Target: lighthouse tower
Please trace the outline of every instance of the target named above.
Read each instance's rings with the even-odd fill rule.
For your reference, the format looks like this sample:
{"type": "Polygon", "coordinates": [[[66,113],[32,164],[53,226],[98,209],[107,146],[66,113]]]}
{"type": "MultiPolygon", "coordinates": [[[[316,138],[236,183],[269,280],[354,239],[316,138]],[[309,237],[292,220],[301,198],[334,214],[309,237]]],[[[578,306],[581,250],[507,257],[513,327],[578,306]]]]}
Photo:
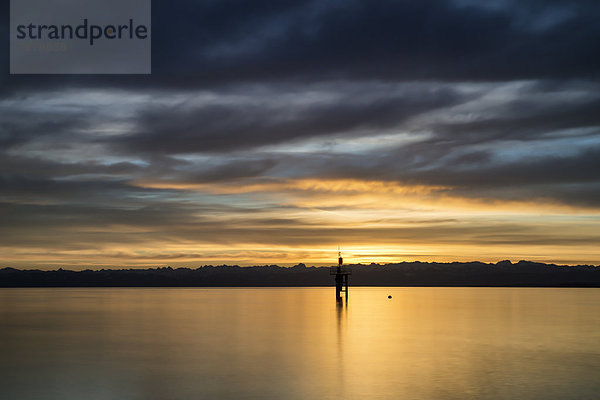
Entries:
{"type": "Polygon", "coordinates": [[[343,267],[343,260],[340,249],[338,247],[338,263],[337,267],[332,267],[330,270],[330,275],[335,275],[336,293],[336,301],[341,302],[343,301],[341,294],[342,292],[346,292],[345,293],[346,302],[348,299],[348,276],[351,275],[351,270],[347,267],[343,267]]]}

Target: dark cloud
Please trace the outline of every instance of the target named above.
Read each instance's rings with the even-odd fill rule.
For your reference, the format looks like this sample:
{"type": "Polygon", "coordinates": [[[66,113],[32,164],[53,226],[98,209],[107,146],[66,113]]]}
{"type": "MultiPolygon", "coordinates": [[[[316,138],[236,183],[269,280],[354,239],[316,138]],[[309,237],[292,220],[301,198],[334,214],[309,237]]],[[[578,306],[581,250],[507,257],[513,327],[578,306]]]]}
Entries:
{"type": "MultiPolygon", "coordinates": [[[[138,132],[117,137],[106,138],[106,142],[112,143],[115,148],[154,153],[189,153],[240,150],[309,138],[337,134],[351,136],[359,130],[379,130],[397,126],[406,119],[427,111],[459,103],[466,97],[448,88],[427,88],[423,89],[412,89],[400,94],[372,93],[356,93],[350,89],[348,96],[333,101],[319,100],[299,105],[284,101],[279,103],[274,99],[266,104],[252,103],[221,105],[207,105],[190,109],[180,105],[144,110],[138,120],[139,125],[138,132]]],[[[276,96],[276,92],[270,92],[270,96],[276,96]]]]}
{"type": "Polygon", "coordinates": [[[23,174],[17,175],[3,175],[0,179],[0,190],[2,198],[14,201],[33,202],[46,202],[65,201],[69,203],[109,203],[123,207],[133,202],[138,203],[139,196],[156,194],[161,191],[149,189],[143,190],[131,187],[124,181],[89,179],[79,179],[63,180],[50,178],[45,179],[23,174]]]}
{"type": "Polygon", "coordinates": [[[464,154],[456,158],[449,158],[446,162],[438,163],[434,160],[414,162],[406,149],[397,154],[374,158],[367,155],[353,158],[322,156],[313,156],[310,160],[298,161],[307,165],[305,169],[295,168],[305,172],[310,171],[317,177],[332,179],[354,179],[396,182],[402,185],[421,185],[427,187],[445,188],[434,190],[440,195],[453,196],[477,199],[527,201],[542,200],[576,206],[600,208],[600,147],[595,147],[568,155],[534,155],[522,157],[512,161],[493,160],[490,153],[478,151],[464,154]],[[422,168],[423,164],[429,168],[422,168]]]}
{"type": "Polygon", "coordinates": [[[250,5],[236,1],[210,2],[200,6],[182,2],[169,3],[161,12],[153,31],[159,56],[157,68],[168,73],[171,68],[184,72],[218,80],[291,78],[295,77],[369,79],[454,79],[467,80],[526,79],[580,77],[598,77],[600,58],[596,50],[600,41],[600,29],[596,23],[600,10],[600,6],[590,1],[558,1],[551,5],[540,2],[515,2],[498,9],[459,6],[448,0],[436,0],[427,2],[399,1],[372,2],[368,1],[286,1],[274,6],[272,1],[257,1],[250,5]],[[540,25],[539,20],[548,9],[556,10],[557,22],[540,25]],[[169,21],[179,21],[175,28],[169,21]]]}
{"type": "Polygon", "coordinates": [[[67,162],[61,162],[46,160],[35,157],[28,157],[17,155],[11,155],[5,154],[0,159],[0,169],[4,178],[11,176],[27,176],[41,178],[54,178],[69,177],[77,175],[89,175],[119,177],[129,177],[136,174],[142,170],[141,166],[128,162],[121,162],[113,163],[108,165],[94,162],[83,163],[67,162]]]}
{"type": "MultiPolygon", "coordinates": [[[[48,87],[86,86],[143,88],[156,87],[186,89],[253,81],[298,80],[360,79],[365,80],[474,80],[555,79],[574,78],[597,79],[600,68],[600,28],[597,23],[600,13],[600,6],[594,1],[498,2],[496,7],[450,0],[415,1],[276,1],[263,0],[248,2],[239,0],[207,1],[178,0],[153,4],[152,38],[153,42],[153,76],[4,76],[3,90],[8,93],[18,90],[38,90],[48,87]]],[[[4,1],[2,31],[8,34],[8,1],[4,1]]]]}
{"type": "Polygon", "coordinates": [[[569,156],[562,156],[558,155],[541,157],[533,155],[529,158],[525,157],[513,162],[487,165],[483,163],[478,163],[476,168],[467,169],[455,168],[451,164],[433,171],[422,172],[416,174],[416,180],[423,182],[427,182],[434,185],[466,186],[482,188],[487,187],[524,187],[528,188],[533,185],[564,184],[600,183],[600,146],[569,156]]]}
{"type": "Polygon", "coordinates": [[[57,141],[60,136],[65,137],[76,133],[90,126],[92,121],[87,120],[84,115],[74,115],[54,113],[35,112],[36,118],[32,119],[31,116],[35,113],[21,110],[8,110],[4,111],[0,110],[0,150],[5,150],[28,142],[32,140],[38,140],[45,137],[51,137],[50,144],[57,141]]]}
{"type": "Polygon", "coordinates": [[[495,140],[517,140],[521,141],[538,140],[560,130],[590,127],[598,127],[600,123],[600,99],[586,99],[544,104],[544,101],[517,100],[498,110],[495,116],[470,122],[439,124],[434,128],[446,146],[453,142],[459,145],[473,144],[495,140]]]}
{"type": "Polygon", "coordinates": [[[233,160],[221,166],[208,166],[203,170],[196,167],[192,171],[185,173],[180,173],[176,175],[176,181],[190,183],[206,183],[211,182],[234,181],[239,179],[250,178],[260,176],[267,175],[270,169],[277,165],[277,160],[266,158],[255,160],[233,160]]]}

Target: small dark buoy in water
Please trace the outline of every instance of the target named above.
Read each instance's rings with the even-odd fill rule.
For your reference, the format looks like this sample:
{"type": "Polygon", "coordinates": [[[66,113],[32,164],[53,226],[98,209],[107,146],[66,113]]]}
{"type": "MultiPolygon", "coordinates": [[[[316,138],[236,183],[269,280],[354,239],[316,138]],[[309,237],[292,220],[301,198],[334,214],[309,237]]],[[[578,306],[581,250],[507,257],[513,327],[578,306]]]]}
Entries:
{"type": "Polygon", "coordinates": [[[391,299],[393,297],[390,295],[388,295],[388,299],[391,299]]]}

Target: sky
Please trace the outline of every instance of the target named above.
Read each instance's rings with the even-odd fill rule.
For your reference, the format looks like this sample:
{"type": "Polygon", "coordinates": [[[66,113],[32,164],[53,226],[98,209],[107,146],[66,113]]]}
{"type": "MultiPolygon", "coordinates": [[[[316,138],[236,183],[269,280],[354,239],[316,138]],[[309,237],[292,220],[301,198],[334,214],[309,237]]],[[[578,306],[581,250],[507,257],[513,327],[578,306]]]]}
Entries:
{"type": "MultiPolygon", "coordinates": [[[[347,262],[450,261],[526,260],[564,264],[600,264],[600,3],[594,0],[452,0],[408,1],[329,0],[171,0],[152,3],[152,75],[8,75],[8,39],[0,43],[0,266],[77,269],[111,267],[293,264],[330,265],[336,262],[338,244],[347,262]]],[[[0,31],[8,37],[9,1],[2,0],[0,31]]]]}

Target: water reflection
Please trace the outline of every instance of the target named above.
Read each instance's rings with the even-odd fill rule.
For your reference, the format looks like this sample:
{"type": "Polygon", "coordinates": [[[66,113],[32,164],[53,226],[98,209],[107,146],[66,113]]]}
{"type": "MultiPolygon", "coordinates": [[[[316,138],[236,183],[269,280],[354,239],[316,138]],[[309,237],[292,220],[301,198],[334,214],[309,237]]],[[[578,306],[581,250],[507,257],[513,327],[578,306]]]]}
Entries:
{"type": "Polygon", "coordinates": [[[345,388],[346,378],[345,363],[346,361],[344,356],[345,348],[344,338],[346,333],[345,330],[347,322],[348,300],[347,297],[345,301],[336,301],[337,332],[337,380],[338,398],[346,398],[346,393],[345,388]]]}
{"type": "Polygon", "coordinates": [[[161,400],[198,398],[225,399],[395,399],[402,398],[431,400],[454,399],[595,399],[600,387],[597,372],[600,368],[600,291],[596,289],[354,288],[350,304],[333,302],[331,288],[153,289],[0,289],[0,399],[126,399],[161,400]]]}

